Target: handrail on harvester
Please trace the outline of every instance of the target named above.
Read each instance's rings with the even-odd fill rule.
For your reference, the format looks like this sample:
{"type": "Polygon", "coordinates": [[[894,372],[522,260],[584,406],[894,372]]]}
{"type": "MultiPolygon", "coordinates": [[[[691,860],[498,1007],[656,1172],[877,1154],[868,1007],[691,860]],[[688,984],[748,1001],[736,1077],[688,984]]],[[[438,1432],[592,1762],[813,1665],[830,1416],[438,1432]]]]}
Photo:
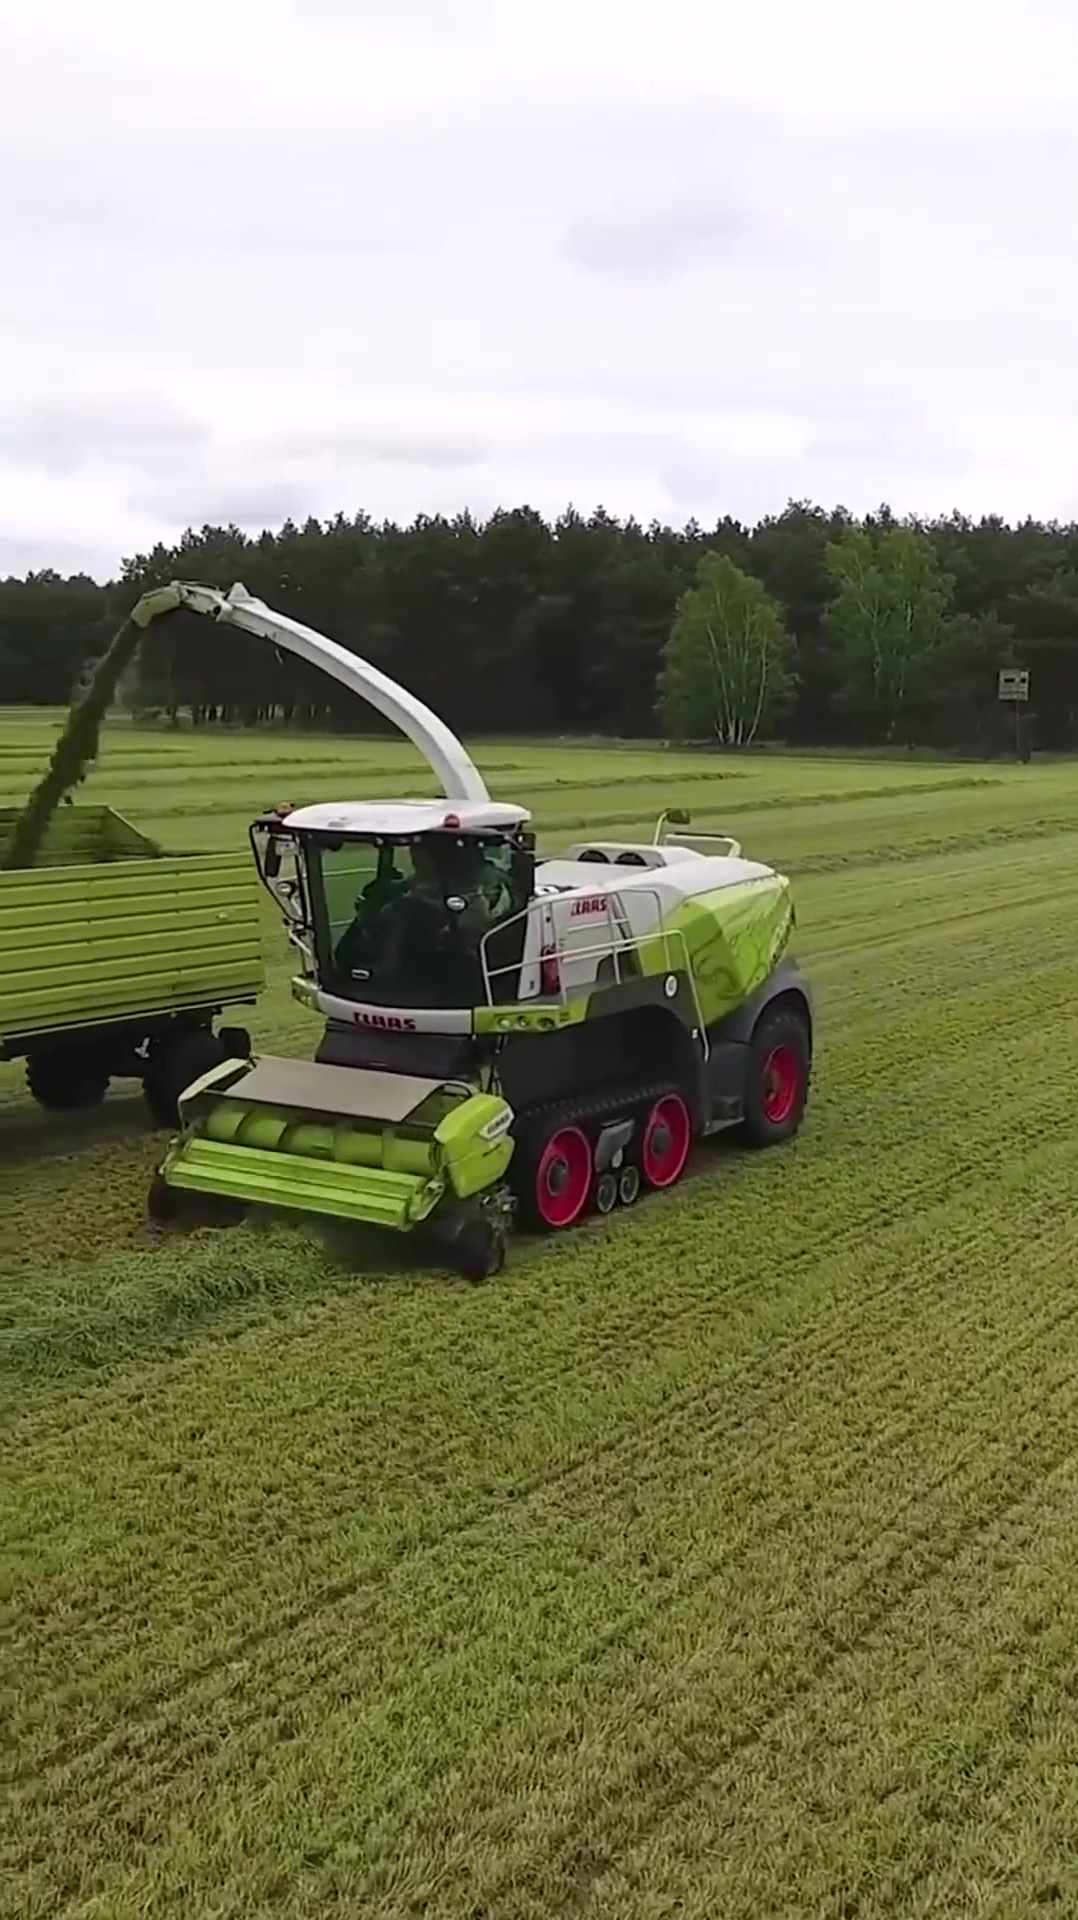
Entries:
{"type": "Polygon", "coordinates": [[[155,619],[182,609],[209,617],[264,639],[329,674],[399,728],[419,751],[442,784],[446,799],[484,803],[491,798],[481,774],[457,737],[431,709],[366,660],[313,629],[274,610],[237,583],[227,592],[195,583],[177,581],[143,594],[130,616],[135,625],[146,629],[155,619]]]}

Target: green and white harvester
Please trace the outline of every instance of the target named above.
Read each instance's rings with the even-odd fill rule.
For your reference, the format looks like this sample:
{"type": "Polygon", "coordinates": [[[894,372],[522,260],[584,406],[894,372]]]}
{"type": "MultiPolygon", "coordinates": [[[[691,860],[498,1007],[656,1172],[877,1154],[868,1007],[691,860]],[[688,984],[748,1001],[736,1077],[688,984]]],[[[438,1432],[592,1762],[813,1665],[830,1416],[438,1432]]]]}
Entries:
{"type": "Polygon", "coordinates": [[[188,610],[243,630],[324,669],[394,722],[421,752],[444,789],[444,798],[328,803],[271,811],[249,830],[257,873],[277,904],[300,960],[293,992],[323,1023],[313,1060],[241,1057],[211,1066],[179,1098],[180,1128],[151,1187],[150,1214],[160,1224],[183,1216],[187,1203],[231,1213],[269,1211],[428,1233],[474,1279],[500,1270],[512,1222],[551,1234],[677,1183],[699,1138],[736,1127],[752,1147],[785,1142],[799,1129],[809,1092],[814,1026],[808,987],[789,951],[794,918],[789,881],[723,836],[678,836],[688,816],[664,814],[650,843],[586,840],[541,859],[525,808],[492,800],[465,748],[432,711],[358,656],[246,594],[181,583],[147,594],[133,615],[141,625],[188,610]]]}

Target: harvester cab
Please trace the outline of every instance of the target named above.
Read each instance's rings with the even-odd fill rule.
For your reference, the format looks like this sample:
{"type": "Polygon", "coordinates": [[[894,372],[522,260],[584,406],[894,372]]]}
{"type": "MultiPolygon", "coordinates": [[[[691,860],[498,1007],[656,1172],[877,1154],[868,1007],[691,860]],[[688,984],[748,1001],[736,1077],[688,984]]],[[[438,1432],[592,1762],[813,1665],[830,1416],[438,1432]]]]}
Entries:
{"type": "Polygon", "coordinates": [[[311,807],[263,816],[251,828],[252,849],[261,878],[282,912],[313,989],[329,1003],[360,1003],[372,1009],[425,1010],[435,1019],[453,1009],[469,1009],[483,1003],[489,983],[501,998],[516,998],[524,941],[524,920],[534,892],[534,841],[524,809],[476,801],[447,804],[406,802],[311,807]]]}
{"type": "Polygon", "coordinates": [[[810,992],[788,950],[795,918],[787,877],[745,857],[732,835],[687,835],[688,814],[667,812],[649,842],[586,840],[540,859],[526,809],[493,800],[464,747],[427,707],[357,656],[247,595],[180,583],[147,596],[134,615],[142,624],[185,608],[257,634],[329,672],[394,721],[419,749],[443,787],[444,798],[276,807],[251,826],[253,858],[301,959],[292,990],[324,1023],[313,1061],[235,1060],[202,1076],[180,1100],[181,1124],[150,1194],[153,1217],[172,1218],[181,1198],[364,1222],[447,1237],[460,1270],[476,1278],[499,1269],[512,1220],[549,1233],[678,1182],[697,1138],[735,1126],[752,1145],[778,1144],[800,1128],[813,1060],[810,992]]]}

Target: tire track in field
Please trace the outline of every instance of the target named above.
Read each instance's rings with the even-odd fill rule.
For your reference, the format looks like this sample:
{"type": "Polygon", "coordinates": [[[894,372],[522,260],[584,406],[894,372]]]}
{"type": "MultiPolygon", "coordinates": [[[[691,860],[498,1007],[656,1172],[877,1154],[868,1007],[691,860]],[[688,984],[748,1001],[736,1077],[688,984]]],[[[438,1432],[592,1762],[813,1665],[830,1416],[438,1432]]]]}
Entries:
{"type": "MultiPolygon", "coordinates": [[[[871,1566],[879,1540],[858,1539],[848,1551],[836,1557],[834,1566],[836,1573],[851,1572],[857,1577],[843,1604],[850,1606],[875,1587],[881,1575],[899,1570],[902,1577],[894,1584],[885,1602],[877,1602],[853,1633],[835,1636],[824,1619],[808,1625],[808,1636],[829,1642],[811,1666],[811,1670],[798,1676],[791,1688],[769,1700],[766,1712],[736,1736],[727,1738],[717,1759],[710,1757],[704,1767],[697,1754],[689,1753],[682,1738],[674,1763],[678,1792],[671,1794],[671,1780],[665,1778],[666,1795],[661,1804],[653,1804],[646,1827],[634,1826],[633,1845],[667,1812],[671,1812],[729,1756],[735,1757],[751,1749],[786,1710],[863,1642],[893,1611],[951,1561],[966,1536],[987,1525],[997,1510],[1001,1512],[1021,1495],[1010,1485],[1003,1489],[1000,1501],[988,1498],[952,1532],[947,1547],[936,1546],[926,1565],[911,1578],[905,1565],[910,1549],[925,1541],[932,1541],[938,1523],[924,1510],[926,1499],[935,1489],[952,1488],[958,1471],[971,1462],[984,1466],[984,1448],[975,1441],[963,1451],[940,1464],[939,1469],[917,1488],[912,1489],[898,1511],[915,1508],[918,1522],[909,1536],[891,1549],[880,1568],[871,1566]],[[683,1770],[687,1755],[695,1770],[686,1778],[683,1770]]],[[[274,1700],[272,1714],[266,1717],[264,1702],[228,1728],[228,1738],[233,1741],[249,1724],[273,1722],[301,1697],[307,1697],[318,1682],[340,1665],[348,1666],[347,1648],[339,1648],[339,1659],[331,1665],[322,1660],[296,1674],[294,1693],[274,1700]]],[[[152,1750],[132,1751],[129,1757],[137,1769],[140,1782],[148,1784],[156,1774],[165,1788],[185,1764],[195,1765],[213,1743],[213,1734],[200,1725],[196,1735],[194,1752],[177,1753],[172,1745],[155,1766],[152,1750]]],[[[571,1685],[579,1673],[581,1658],[591,1658],[592,1649],[602,1652],[626,1637],[625,1629],[633,1622],[624,1620],[598,1637],[586,1653],[577,1653],[549,1676],[548,1686],[557,1686],[561,1680],[571,1685]]],[[[1047,1393],[1039,1382],[1030,1389],[1030,1405],[1042,1413],[1053,1397],[1060,1398],[1073,1383],[1073,1371],[1047,1393]]],[[[833,1474],[829,1482],[829,1492],[858,1477],[865,1464],[864,1457],[833,1474]]],[[[634,1796],[642,1771],[646,1779],[648,1769],[661,1767],[655,1756],[635,1764],[632,1787],[619,1797],[618,1805],[634,1796]]],[[[706,1585],[716,1569],[705,1564],[682,1586],[682,1598],[706,1585]]],[[[92,1828],[109,1816],[98,1800],[80,1816],[92,1828]]],[[[514,1870],[495,1891],[498,1895],[507,1887],[515,1889],[519,1877],[514,1870]]],[[[1073,1318],[1078,1307],[1068,1307],[1062,1315],[1054,1316],[1056,1323],[1073,1318]]],[[[977,1381],[966,1382],[963,1398],[975,1398],[977,1381]]],[[[889,1435],[878,1435],[869,1454],[889,1443],[889,1435]]],[[[663,1606],[668,1611],[673,1596],[667,1586],[663,1595],[663,1606]]],[[[608,1850],[605,1871],[611,1871],[615,1863],[608,1850]]],[[[1038,1330],[1043,1336],[1054,1330],[1047,1325],[1038,1330]]],[[[121,1783],[115,1782],[111,1790],[118,1797],[121,1783]]],[[[637,1607],[637,1616],[646,1616],[647,1608],[637,1607]]],[[[152,1730],[151,1739],[157,1738],[165,1729],[152,1730]]],[[[773,1665],[773,1653],[765,1658],[765,1666],[773,1665]]],[[[1036,1481],[1040,1468],[1025,1477],[1036,1481]]],[[[609,1797],[604,1790],[603,1803],[606,1807],[609,1797]]],[[[586,1829],[590,1841],[594,1829],[586,1829]]],[[[484,1905],[485,1914],[495,1910],[484,1905]]],[[[710,1729],[710,1720],[700,1723],[710,1729]]],[[[1033,1345],[1033,1337],[1023,1344],[1033,1345]]]]}
{"type": "MultiPolygon", "coordinates": [[[[630,1432],[628,1445],[620,1444],[618,1436],[557,1476],[549,1476],[511,1503],[510,1508],[516,1526],[536,1497],[558,1491],[572,1481],[577,1499],[602,1491],[612,1472],[623,1480],[636,1468],[634,1484],[638,1486],[651,1476],[640,1474],[638,1460],[647,1464],[655,1446],[656,1434],[653,1428],[645,1434],[630,1432]]],[[[717,1410],[701,1409],[699,1394],[678,1409],[678,1421],[664,1420],[660,1436],[663,1454],[686,1431],[695,1438],[701,1410],[706,1417],[696,1445],[716,1453],[722,1440],[736,1441],[741,1433],[766,1418],[770,1399],[788,1397],[789,1382],[780,1373],[761,1402],[747,1410],[741,1406],[733,1410],[722,1399],[717,1410]]],[[[1017,1344],[1005,1340],[1002,1354],[996,1350],[961,1388],[962,1403],[976,1404],[986,1381],[1012,1365],[1016,1356],[1031,1348],[1078,1312],[1078,1305],[1050,1314],[1030,1328],[1026,1338],[1017,1344]]],[[[294,1619],[282,1621],[222,1653],[199,1674],[189,1676],[189,1687],[212,1677],[225,1665],[261,1653],[295,1630],[310,1625],[326,1610],[322,1606],[315,1615],[308,1609],[298,1610],[294,1619]]],[[[828,1478],[829,1491],[842,1486],[864,1471],[866,1463],[917,1430],[924,1418],[923,1412],[908,1415],[878,1435],[861,1453],[828,1478]]],[[[348,1651],[340,1646],[302,1669],[295,1681],[297,1691],[274,1700],[274,1718],[287,1711],[301,1697],[334,1672],[348,1651]]],[[[125,1752],[145,1770],[147,1754],[139,1751],[141,1734],[156,1739],[164,1729],[126,1727],[120,1729],[113,1738],[94,1743],[99,1759],[101,1746],[107,1747],[110,1760],[120,1759],[125,1752]]],[[[863,1390],[871,1396],[905,1375],[907,1361],[887,1356],[878,1379],[871,1377],[863,1390]]],[[[456,1543],[467,1534],[477,1543],[492,1520],[504,1525],[505,1513],[488,1512],[453,1530],[456,1543]]],[[[690,1580],[665,1587],[666,1605],[680,1590],[689,1594],[714,1575],[713,1566],[698,1569],[690,1580]]],[[[759,1461],[754,1457],[730,1486],[730,1499],[760,1476],[759,1461]]],[[[27,1771],[37,1780],[46,1766],[71,1765],[77,1757],[69,1747],[27,1771]]],[[[244,1716],[231,1733],[241,1731],[244,1724],[266,1719],[264,1698],[249,1716],[244,1716]]],[[[990,1224],[980,1235],[970,1232],[967,1253],[972,1260],[982,1239],[992,1237],[990,1224]]],[[[394,1579],[407,1568],[403,1560],[381,1571],[380,1582],[394,1579]]],[[[225,1693],[231,1695],[250,1683],[251,1675],[236,1675],[225,1693]]],[[[895,1318],[901,1325],[908,1316],[910,1302],[906,1296],[896,1304],[895,1318]]],[[[771,1450],[779,1457],[790,1443],[785,1431],[780,1430],[771,1450]]],[[[373,1609],[382,1593],[372,1580],[364,1613],[373,1609]]],[[[981,1300],[962,1319],[975,1324],[986,1308],[981,1300]]],[[[845,1340],[819,1343],[830,1347],[835,1361],[841,1358],[840,1347],[849,1341],[845,1340]]],[[[625,1622],[602,1637],[606,1642],[623,1636],[625,1622]]],[[[177,1704],[180,1695],[175,1692],[153,1705],[177,1704]]],[[[754,1371],[763,1371],[769,1356],[759,1356],[754,1371]]],[[[360,1596],[345,1590],[333,1602],[360,1596]]],[[[172,1770],[177,1762],[172,1748],[166,1765],[172,1770]]],[[[864,1557],[865,1542],[859,1542],[854,1557],[864,1557]]],[[[743,1533],[742,1545],[752,1537],[751,1523],[743,1533]]],[[[797,1517],[796,1503],[786,1512],[786,1519],[797,1517]]],[[[445,1536],[431,1544],[432,1550],[448,1542],[445,1536]]],[[[944,1397],[954,1392],[941,1386],[938,1397],[944,1397]]],[[[910,1494],[906,1507],[924,1495],[910,1494]]],[[[725,1389],[720,1383],[713,1392],[720,1397],[725,1389]]],[[[944,1477],[954,1472],[953,1463],[944,1470],[944,1477]]],[[[1048,1224],[1041,1239],[1051,1232],[1048,1224]]]]}
{"type": "MultiPolygon", "coordinates": [[[[191,1754],[191,1740],[184,1741],[182,1754],[173,1745],[155,1761],[153,1752],[145,1749],[131,1756],[137,1767],[140,1784],[145,1788],[157,1776],[160,1786],[167,1787],[185,1765],[195,1766],[200,1756],[205,1760],[215,1749],[213,1732],[200,1723],[191,1754]]],[[[247,1723],[267,1722],[267,1716],[256,1709],[240,1722],[229,1725],[228,1738],[233,1741],[247,1723]]],[[[320,1676],[318,1669],[307,1668],[296,1680],[297,1689],[306,1696],[320,1676]]],[[[80,1817],[93,1828],[109,1816],[98,1798],[92,1808],[80,1817]]],[[[130,1840],[132,1832],[131,1821],[141,1819],[133,1811],[129,1803],[125,1801],[123,1817],[126,1842],[130,1840]]],[[[566,1663],[563,1677],[570,1681],[578,1671],[578,1659],[566,1663]]],[[[267,1724],[273,1724],[279,1720],[282,1708],[278,1699],[267,1724]]],[[[944,1469],[942,1477],[946,1479],[953,1477],[954,1465],[953,1461],[949,1469],[944,1469]]],[[[111,1793],[118,1796],[120,1787],[118,1782],[111,1785],[111,1793]]],[[[614,1636],[608,1633],[602,1637],[609,1642],[614,1636]]],[[[551,1674],[551,1683],[556,1684],[557,1676],[551,1674]]],[[[347,1665],[342,1648],[341,1659],[347,1665]]],[[[701,1578],[706,1578],[706,1568],[701,1578]]]]}
{"type": "MultiPolygon", "coordinates": [[[[945,1574],[957,1556],[1021,1511],[1041,1486],[1077,1459],[1072,1417],[1060,1422],[1067,1432],[1046,1457],[998,1487],[942,1537],[923,1527],[893,1552],[883,1570],[895,1576],[885,1595],[866,1607],[855,1629],[832,1637],[830,1647],[808,1663],[794,1681],[738,1732],[716,1740],[711,1713],[687,1711],[676,1737],[676,1748],[631,1762],[614,1788],[605,1783],[600,1795],[585,1796],[576,1824],[565,1823],[528,1861],[528,1880],[535,1879],[538,1864],[546,1888],[555,1880],[559,1897],[548,1892],[546,1912],[565,1901],[574,1912],[584,1910],[601,1881],[619,1864],[618,1842],[611,1828],[632,1808],[630,1847],[634,1850],[725,1766],[744,1759],[761,1745],[781,1718],[829,1680],[841,1662],[869,1648],[873,1639],[902,1606],[945,1574]],[[919,1564],[902,1571],[903,1558],[915,1544],[925,1546],[919,1564]],[[586,1855],[595,1861],[582,1886],[578,1863],[586,1855]]],[[[520,1920],[521,1873],[511,1868],[484,1894],[484,1920],[520,1920]]],[[[1074,1373],[1070,1373],[1053,1396],[1073,1417],[1074,1373]]],[[[818,1639],[828,1638],[822,1623],[815,1629],[818,1639]]],[[[949,1466],[940,1481],[950,1480],[953,1469],[949,1466]]],[[[866,1594],[877,1576],[861,1586],[866,1594]]]]}
{"type": "MultiPolygon", "coordinates": [[[[982,1812],[990,1790],[995,1800],[1029,1758],[1030,1747],[1012,1739],[1001,1760],[997,1744],[985,1737],[976,1760],[964,1753],[960,1778],[952,1782],[948,1796],[949,1837],[945,1838],[928,1820],[918,1834],[920,1860],[906,1857],[885,1874],[863,1872],[853,1886],[842,1887],[841,1920],[859,1920],[870,1906],[878,1914],[896,1915],[909,1911],[911,1902],[932,1875],[944,1869],[956,1857],[970,1816],[982,1812]]],[[[1026,1683],[1005,1699],[1009,1715],[1032,1708],[1038,1699],[1058,1690],[1056,1683],[1074,1666],[1073,1646],[1058,1644],[1054,1623],[1048,1623],[1023,1642],[1022,1655],[1033,1664],[1033,1656],[1042,1655],[1026,1683]]],[[[982,1706],[1004,1700],[1007,1676],[1000,1672],[992,1686],[977,1693],[982,1706]]],[[[925,1789],[930,1801],[938,1796],[937,1786],[925,1789]]]]}
{"type": "MultiPolygon", "coordinates": [[[[655,1429],[638,1436],[638,1444],[592,1452],[569,1481],[538,1486],[531,1501],[514,1501],[507,1517],[512,1527],[531,1516],[531,1507],[546,1495],[561,1493],[568,1482],[577,1503],[621,1492],[630,1476],[634,1497],[670,1477],[666,1455],[685,1439],[695,1440],[697,1453],[718,1454],[723,1445],[735,1448],[761,1427],[765,1441],[723,1486],[731,1513],[747,1511],[744,1498],[762,1477],[771,1452],[776,1469],[792,1443],[787,1432],[776,1432],[771,1419],[777,1401],[789,1417],[789,1380],[780,1375],[749,1408],[742,1402],[731,1419],[722,1384],[679,1411],[687,1416],[665,1426],[658,1436],[663,1445],[657,1451],[655,1429]]],[[[951,1381],[940,1384],[929,1409],[923,1403],[880,1429],[851,1457],[841,1432],[834,1437],[840,1458],[813,1479],[816,1489],[832,1496],[856,1482],[871,1464],[918,1433],[932,1408],[978,1405],[986,1385],[1003,1377],[1024,1356],[1078,1315],[1078,1304],[1045,1316],[1017,1343],[1006,1333],[957,1391],[951,1381]]],[[[269,1724],[287,1716],[309,1691],[350,1664],[346,1648],[327,1649],[296,1673],[291,1690],[274,1695],[269,1715],[261,1692],[258,1704],[230,1721],[230,1738],[257,1724],[269,1724]]],[[[724,1532],[722,1559],[670,1577],[663,1587],[663,1609],[691,1597],[712,1580],[718,1568],[750,1548],[760,1531],[751,1512],[747,1520],[724,1532]]],[[[654,1611],[654,1599],[645,1596],[549,1676],[552,1683],[568,1678],[611,1647],[624,1642],[628,1626],[644,1624],[654,1611]]],[[[976,1457],[972,1446],[889,1509],[888,1530],[933,1488],[948,1483],[958,1468],[976,1457]]],[[[906,1378],[909,1358],[889,1354],[878,1372],[861,1383],[862,1395],[872,1401],[906,1378]]],[[[798,1519],[801,1503],[793,1498],[768,1517],[768,1532],[798,1519]]],[[[986,1307],[981,1301],[948,1330],[975,1329],[986,1307]]],[[[835,1561],[836,1567],[870,1557],[871,1539],[835,1561]]],[[[840,1382],[821,1380],[817,1369],[810,1382],[813,1399],[840,1382]]],[[[828,1355],[837,1370],[845,1351],[836,1341],[828,1355]]],[[[226,1694],[236,1695],[254,1676],[240,1676],[226,1694]]],[[[903,1323],[912,1303],[905,1297],[896,1318],[903,1323]]],[[[967,1250],[972,1258],[979,1245],[972,1236],[967,1250]]],[[[391,1568],[386,1580],[409,1568],[391,1568]]],[[[1048,1228],[1032,1245],[1052,1237],[1048,1228]]],[[[471,1537],[479,1542],[483,1530],[478,1525],[471,1537]]]]}
{"type": "Polygon", "coordinates": [[[110,1096],[103,1108],[78,1116],[41,1114],[20,1087],[19,1098],[0,1102],[0,1177],[25,1165],[36,1167],[116,1149],[136,1139],[159,1140],[164,1137],[152,1131],[140,1094],[120,1093],[110,1096]]]}
{"type": "MultiPolygon", "coordinates": [[[[989,1781],[995,1794],[1028,1756],[1028,1749],[1013,1743],[1008,1757],[1000,1761],[994,1726],[981,1732],[979,1757],[971,1761],[968,1742],[963,1743],[960,1778],[950,1777],[946,1835],[939,1834],[940,1815],[930,1816],[924,1835],[919,1834],[921,1858],[914,1864],[906,1852],[885,1877],[875,1861],[852,1888],[844,1881],[831,1900],[842,1902],[832,1908],[840,1920],[856,1920],[869,1901],[875,1914],[897,1914],[900,1899],[908,1911],[908,1901],[932,1871],[953,1858],[963,1837],[954,1813],[955,1803],[982,1811],[989,1781]]],[[[1051,1657],[1038,1663],[1030,1679],[1007,1702],[1009,1719],[1049,1691],[1057,1676],[1074,1671],[1074,1643],[1059,1644],[1050,1652],[1058,1637],[1055,1618],[1046,1619],[1032,1638],[1025,1631],[1010,1650],[1024,1658],[1044,1647],[1051,1657]]],[[[677,1803],[641,1833],[634,1833],[626,1852],[630,1858],[701,1791],[716,1792],[718,1775],[730,1769],[722,1759],[677,1803]]],[[[1031,1538],[1037,1538],[1037,1525],[1033,1519],[1027,1525],[1014,1525],[1015,1537],[1006,1556],[994,1555],[993,1571],[1004,1578],[1020,1569],[1031,1538]]],[[[574,1911],[586,1906],[610,1874],[631,1875],[618,1857],[610,1856],[586,1875],[582,1894],[569,1902],[574,1911]]],[[[1014,1670],[1002,1656],[1006,1649],[996,1652],[996,1672],[991,1686],[978,1685],[978,1702],[990,1704],[1002,1700],[1014,1670]]],[[[1034,1495],[1027,1493],[1010,1513],[1005,1512],[983,1530],[988,1540],[1027,1510],[1034,1495]]],[[[1052,1465],[1033,1491],[1069,1470],[1073,1481],[1074,1455],[1052,1465]]],[[[918,1792],[917,1801],[938,1799],[939,1783],[934,1775],[918,1792]]],[[[840,1652],[836,1666],[872,1650],[871,1645],[840,1652]]],[[[968,1563],[974,1547],[967,1542],[955,1559],[968,1563]]],[[[955,1561],[949,1561],[933,1579],[954,1571],[955,1561]]],[[[840,1751],[845,1752],[854,1742],[848,1731],[840,1751]]],[[[808,1747],[808,1729],[800,1738],[803,1750],[808,1747]]],[[[775,1729],[774,1722],[763,1736],[765,1741],[775,1729]]],[[[922,1590],[927,1592],[933,1582],[931,1577],[922,1590]]],[[[1037,1520],[1042,1516],[1038,1498],[1037,1520]]]]}

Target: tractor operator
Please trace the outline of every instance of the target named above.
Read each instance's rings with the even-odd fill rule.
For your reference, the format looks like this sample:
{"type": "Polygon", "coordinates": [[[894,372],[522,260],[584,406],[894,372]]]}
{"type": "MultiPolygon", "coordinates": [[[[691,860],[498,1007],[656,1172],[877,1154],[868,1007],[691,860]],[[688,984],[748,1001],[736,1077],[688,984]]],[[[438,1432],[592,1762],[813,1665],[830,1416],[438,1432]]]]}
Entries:
{"type": "Polygon", "coordinates": [[[468,1000],[472,997],[480,940],[512,910],[513,895],[507,878],[480,848],[444,835],[431,835],[415,842],[411,849],[412,875],[403,878],[389,859],[358,901],[356,915],[337,944],[335,958],[342,971],[376,976],[383,987],[396,980],[410,999],[422,994],[421,980],[430,980],[434,1004],[441,1003],[447,984],[445,976],[466,967],[469,977],[468,1000]]]}

